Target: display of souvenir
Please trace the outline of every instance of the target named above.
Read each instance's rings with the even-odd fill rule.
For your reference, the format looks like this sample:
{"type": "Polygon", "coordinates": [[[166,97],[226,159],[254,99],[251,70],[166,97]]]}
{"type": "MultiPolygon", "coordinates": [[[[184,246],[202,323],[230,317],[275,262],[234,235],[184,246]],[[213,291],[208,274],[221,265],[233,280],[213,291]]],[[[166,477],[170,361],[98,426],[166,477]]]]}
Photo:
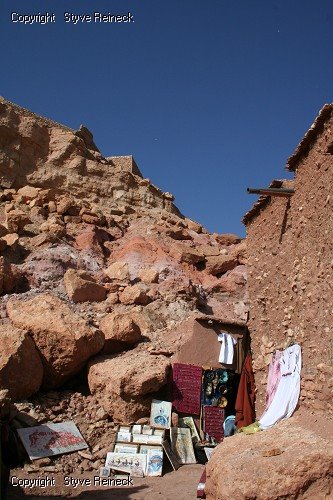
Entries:
{"type": "Polygon", "coordinates": [[[132,442],[135,443],[141,443],[146,444],[148,443],[148,439],[150,436],[142,434],[133,434],[132,437],[132,442]]]}
{"type": "Polygon", "coordinates": [[[172,383],[172,401],[174,409],[179,412],[197,415],[200,415],[200,404],[202,380],[202,367],[188,364],[174,363],[172,373],[173,378],[172,383]]]}
{"type": "Polygon", "coordinates": [[[106,458],[105,467],[123,472],[128,472],[133,477],[143,477],[146,472],[147,459],[147,455],[137,453],[137,454],[122,453],[108,452],[106,458]]]}
{"type": "Polygon", "coordinates": [[[116,443],[113,451],[117,453],[137,453],[138,451],[138,445],[129,444],[123,443],[116,443]]]}
{"type": "Polygon", "coordinates": [[[160,436],[164,437],[165,433],[165,430],[163,429],[156,429],[158,428],[154,429],[153,435],[156,436],[160,436]]]}
{"type": "Polygon", "coordinates": [[[162,474],[163,462],[163,450],[164,449],[155,447],[154,449],[149,449],[147,455],[147,467],[146,472],[147,476],[161,476],[162,474]]]}
{"type": "Polygon", "coordinates": [[[108,467],[100,467],[100,469],[99,476],[102,477],[109,477],[110,475],[110,468],[108,467]]]}
{"type": "Polygon", "coordinates": [[[224,436],[223,425],[225,416],[224,411],[222,408],[215,406],[210,406],[208,405],[203,407],[203,414],[204,432],[211,438],[218,442],[222,441],[224,436]]]}
{"type": "Polygon", "coordinates": [[[151,435],[153,434],[153,430],[151,426],[147,425],[143,425],[142,430],[142,434],[147,435],[151,435]]]}
{"type": "Polygon", "coordinates": [[[166,429],[170,428],[171,421],[171,417],[172,403],[170,402],[158,400],[153,400],[151,406],[150,425],[153,427],[162,428],[166,429]]]}
{"type": "Polygon", "coordinates": [[[162,444],[164,437],[161,435],[150,435],[152,436],[147,436],[147,443],[152,444],[162,444]]]}
{"type": "Polygon", "coordinates": [[[194,444],[200,441],[200,437],[195,424],[193,417],[187,416],[188,417],[183,417],[179,418],[179,427],[184,428],[189,428],[191,432],[191,437],[194,444]]]}
{"type": "Polygon", "coordinates": [[[161,447],[152,445],[148,445],[142,444],[144,445],[140,445],[139,449],[139,453],[148,454],[148,450],[153,449],[162,449],[161,447]]]}
{"type": "Polygon", "coordinates": [[[224,407],[228,405],[228,401],[225,395],[228,393],[228,384],[229,378],[233,376],[233,374],[224,369],[217,369],[213,370],[205,370],[203,376],[201,401],[202,405],[207,405],[224,407]]]}
{"type": "Polygon", "coordinates": [[[195,457],[191,435],[191,432],[189,428],[182,428],[172,427],[170,432],[172,449],[176,456],[178,461],[182,464],[196,463],[196,459],[195,457]]]}
{"type": "Polygon", "coordinates": [[[131,442],[132,438],[132,434],[129,432],[124,432],[118,431],[117,434],[117,438],[116,438],[118,442],[131,442]]]}
{"type": "Polygon", "coordinates": [[[17,430],[19,436],[31,460],[42,458],[59,454],[62,454],[88,448],[87,444],[73,421],[67,421],[60,423],[48,423],[33,427],[21,428],[17,430]]]}
{"type": "Polygon", "coordinates": [[[181,465],[175,454],[172,450],[168,441],[166,440],[164,440],[162,444],[164,450],[172,466],[173,470],[178,470],[178,469],[180,466],[181,465]]]}
{"type": "Polygon", "coordinates": [[[118,432],[127,432],[127,433],[131,432],[131,426],[127,425],[119,425],[118,428],[118,432]]]}

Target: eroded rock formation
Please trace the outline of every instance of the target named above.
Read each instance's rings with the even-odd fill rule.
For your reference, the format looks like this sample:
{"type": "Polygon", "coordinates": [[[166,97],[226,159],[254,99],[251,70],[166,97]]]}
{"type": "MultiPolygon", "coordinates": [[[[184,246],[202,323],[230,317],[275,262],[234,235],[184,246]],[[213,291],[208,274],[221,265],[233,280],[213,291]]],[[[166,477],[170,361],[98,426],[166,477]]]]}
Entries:
{"type": "MultiPolygon", "coordinates": [[[[94,143],[91,133],[84,127],[76,131],[37,116],[0,98],[0,242],[1,254],[0,269],[1,317],[26,343],[31,341],[43,366],[42,389],[58,388],[87,366],[89,387],[111,419],[130,422],[147,415],[152,397],[165,386],[172,357],[182,345],[182,335],[173,335],[174,330],[189,318],[207,314],[245,325],[248,309],[247,302],[244,245],[237,236],[210,234],[199,224],[183,216],[173,203],[173,196],[160,190],[143,177],[132,156],[104,158],[94,143]]],[[[36,376],[35,383],[21,395],[26,397],[38,389],[41,382],[36,376]]],[[[4,365],[11,366],[13,355],[9,350],[4,365]]],[[[19,349],[15,362],[25,363],[19,349]]],[[[1,385],[12,384],[1,379],[1,385]]]]}

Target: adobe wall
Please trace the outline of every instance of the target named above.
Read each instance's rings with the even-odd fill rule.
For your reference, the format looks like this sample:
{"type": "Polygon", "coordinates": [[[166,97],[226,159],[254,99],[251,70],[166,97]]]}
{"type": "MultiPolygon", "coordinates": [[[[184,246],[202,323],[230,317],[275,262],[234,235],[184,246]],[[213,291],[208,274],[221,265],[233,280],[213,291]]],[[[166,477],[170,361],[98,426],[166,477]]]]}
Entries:
{"type": "Polygon", "coordinates": [[[295,194],[289,199],[272,197],[271,202],[247,223],[247,244],[248,254],[250,309],[249,327],[252,343],[257,391],[257,413],[260,417],[264,405],[268,366],[274,349],[284,349],[292,340],[301,343],[303,358],[301,404],[310,408],[333,413],[332,390],[333,338],[333,155],[328,152],[332,151],[333,133],[333,120],[331,116],[308,155],[300,159],[295,177],[295,194]]]}

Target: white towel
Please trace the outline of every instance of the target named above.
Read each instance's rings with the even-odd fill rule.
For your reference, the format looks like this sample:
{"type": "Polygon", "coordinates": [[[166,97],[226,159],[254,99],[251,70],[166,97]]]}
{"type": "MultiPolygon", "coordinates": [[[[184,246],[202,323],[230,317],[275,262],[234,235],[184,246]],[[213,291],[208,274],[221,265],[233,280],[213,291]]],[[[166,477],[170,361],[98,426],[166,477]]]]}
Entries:
{"type": "Polygon", "coordinates": [[[234,350],[234,346],[237,342],[229,333],[223,332],[218,335],[218,341],[221,342],[221,346],[219,358],[219,362],[223,364],[226,364],[231,365],[233,362],[234,350]]]}

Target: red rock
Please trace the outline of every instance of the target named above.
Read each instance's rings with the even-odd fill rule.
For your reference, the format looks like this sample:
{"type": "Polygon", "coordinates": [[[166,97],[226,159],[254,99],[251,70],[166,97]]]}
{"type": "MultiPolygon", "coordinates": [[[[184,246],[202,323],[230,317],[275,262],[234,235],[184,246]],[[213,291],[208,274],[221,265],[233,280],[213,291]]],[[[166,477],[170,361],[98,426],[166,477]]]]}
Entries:
{"type": "Polygon", "coordinates": [[[19,235],[16,233],[10,233],[2,237],[2,240],[6,242],[6,246],[10,247],[11,249],[15,251],[18,248],[19,244],[19,235]]]}
{"type": "Polygon", "coordinates": [[[238,263],[237,258],[231,255],[222,255],[218,256],[211,256],[207,257],[206,270],[209,274],[216,275],[225,273],[227,271],[234,269],[238,263]]]}
{"type": "Polygon", "coordinates": [[[163,356],[149,356],[144,352],[138,352],[132,350],[119,355],[107,356],[99,356],[90,362],[88,372],[88,381],[91,392],[96,395],[104,408],[108,411],[115,421],[122,422],[134,422],[139,418],[149,415],[151,401],[156,391],[166,384],[170,363],[169,359],[163,356]]]}
{"type": "Polygon", "coordinates": [[[49,388],[58,387],[81,369],[89,358],[101,350],[104,344],[104,337],[101,332],[91,330],[83,319],[71,310],[65,302],[50,294],[41,294],[31,299],[24,301],[11,298],[7,304],[7,312],[12,323],[19,328],[30,331],[33,339],[41,355],[44,368],[43,388],[49,388]]]}
{"type": "Polygon", "coordinates": [[[111,279],[113,279],[121,281],[126,281],[129,279],[129,275],[128,264],[125,262],[113,262],[108,268],[104,270],[104,273],[111,279]]]}
{"type": "Polygon", "coordinates": [[[99,302],[105,300],[107,294],[107,290],[101,285],[97,283],[86,273],[82,272],[72,269],[68,269],[64,276],[64,283],[66,291],[69,297],[72,301],[76,303],[81,302],[99,302]]]}
{"type": "Polygon", "coordinates": [[[40,188],[32,187],[34,186],[28,186],[28,185],[18,189],[17,193],[24,203],[28,202],[31,200],[32,200],[37,197],[40,190],[40,188]]]}
{"type": "Polygon", "coordinates": [[[42,232],[46,232],[58,238],[59,238],[63,237],[66,233],[66,229],[65,225],[62,220],[54,216],[52,216],[46,221],[40,225],[40,229],[42,232]]]}
{"type": "Polygon", "coordinates": [[[142,282],[147,284],[158,283],[159,273],[156,269],[152,268],[149,269],[145,268],[144,268],[139,272],[139,276],[138,276],[142,282]]]}
{"type": "Polygon", "coordinates": [[[142,339],[140,327],[134,322],[129,313],[122,314],[116,313],[112,313],[106,315],[100,322],[99,327],[105,337],[105,342],[103,352],[107,354],[121,351],[127,349],[128,347],[137,343],[142,339]]]}
{"type": "Polygon", "coordinates": [[[6,225],[10,233],[20,233],[24,228],[27,224],[31,223],[31,221],[28,215],[24,212],[20,210],[16,209],[15,209],[6,213],[6,225]]]}
{"type": "Polygon", "coordinates": [[[236,245],[235,246],[232,250],[230,254],[236,257],[240,265],[241,264],[245,265],[247,262],[247,246],[246,241],[242,241],[242,242],[236,245]]]}
{"type": "Polygon", "coordinates": [[[56,202],[56,210],[58,214],[63,215],[67,213],[71,208],[75,206],[75,202],[74,201],[71,197],[65,196],[56,202]]]}
{"type": "Polygon", "coordinates": [[[241,238],[234,234],[224,233],[226,234],[216,234],[214,235],[216,240],[219,244],[227,246],[229,245],[233,245],[241,242],[241,238]]]}
{"type": "Polygon", "coordinates": [[[105,225],[106,221],[106,219],[102,212],[99,210],[97,213],[89,210],[85,208],[82,208],[80,212],[81,218],[82,216],[82,221],[87,223],[96,225],[101,226],[105,225]]]}
{"type": "Polygon", "coordinates": [[[19,280],[19,273],[13,271],[12,266],[7,259],[1,256],[0,259],[0,294],[6,293],[10,293],[14,289],[17,284],[19,280]]]}
{"type": "Polygon", "coordinates": [[[195,264],[205,260],[204,255],[200,253],[195,249],[188,246],[182,245],[173,245],[170,249],[170,254],[173,258],[182,263],[182,262],[190,264],[195,264]]]}
{"type": "Polygon", "coordinates": [[[9,396],[13,401],[28,398],[40,388],[43,376],[43,366],[37,350],[33,341],[29,335],[25,332],[20,331],[9,324],[0,324],[0,342],[1,346],[0,355],[0,389],[7,389],[9,392],[9,396]]]}
{"type": "Polygon", "coordinates": [[[252,499],[285,499],[304,498],[313,499],[331,497],[332,485],[333,455],[333,442],[318,436],[313,430],[309,430],[294,423],[292,418],[282,422],[270,429],[251,435],[239,434],[225,439],[222,444],[218,445],[206,467],[207,477],[205,490],[207,500],[252,499]],[[282,453],[274,456],[266,456],[267,452],[278,447],[282,453]]]}
{"type": "Polygon", "coordinates": [[[52,243],[56,240],[56,236],[51,234],[52,233],[42,233],[34,237],[30,240],[33,247],[38,247],[48,243],[52,243]]]}
{"type": "Polygon", "coordinates": [[[167,229],[166,234],[172,238],[176,240],[191,240],[192,238],[192,236],[183,228],[177,228],[175,229],[167,229]]]}
{"type": "Polygon", "coordinates": [[[217,246],[205,245],[201,245],[198,247],[198,251],[202,253],[203,255],[208,256],[219,256],[220,254],[220,248],[217,246]]]}
{"type": "Polygon", "coordinates": [[[57,206],[55,202],[56,201],[50,200],[52,201],[49,201],[48,205],[48,209],[49,213],[53,213],[57,212],[57,206]]]}
{"type": "Polygon", "coordinates": [[[96,228],[95,226],[90,226],[76,236],[75,241],[75,245],[77,249],[84,250],[91,250],[96,253],[102,254],[102,248],[104,243],[111,239],[110,234],[106,231],[100,228],[96,228]]]}
{"type": "Polygon", "coordinates": [[[186,219],[187,226],[189,230],[193,231],[199,234],[202,233],[202,225],[190,219],[186,219]]]}
{"type": "Polygon", "coordinates": [[[139,284],[134,284],[136,285],[126,287],[119,297],[120,302],[127,305],[136,304],[144,305],[149,304],[150,300],[145,289],[139,284]]]}

